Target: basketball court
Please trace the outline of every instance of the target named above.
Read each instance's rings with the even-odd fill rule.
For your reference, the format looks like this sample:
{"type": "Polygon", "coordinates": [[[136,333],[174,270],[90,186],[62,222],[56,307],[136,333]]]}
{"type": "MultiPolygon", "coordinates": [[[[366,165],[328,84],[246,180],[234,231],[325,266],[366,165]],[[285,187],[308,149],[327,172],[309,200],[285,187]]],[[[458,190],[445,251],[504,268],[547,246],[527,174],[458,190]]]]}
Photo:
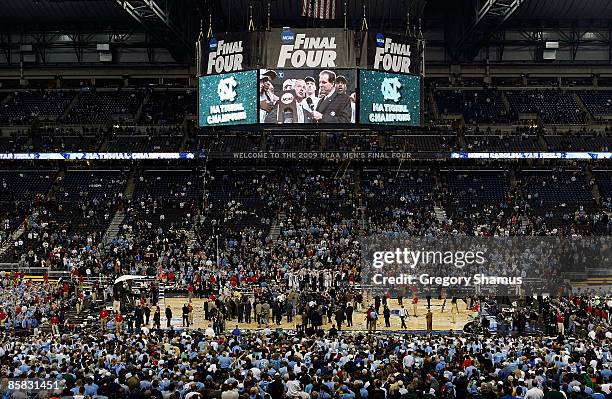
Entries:
{"type": "MultiPolygon", "coordinates": [[[[457,314],[455,324],[452,320],[450,298],[447,302],[443,312],[442,309],[443,300],[431,299],[431,306],[433,317],[433,331],[462,330],[465,324],[472,320],[472,312],[467,310],[464,301],[458,300],[459,313],[457,314]]],[[[427,302],[423,301],[417,305],[417,317],[413,317],[413,306],[409,299],[403,302],[410,315],[406,320],[407,329],[413,331],[426,331],[426,324],[427,302]]],[[[166,305],[170,306],[173,314],[172,325],[177,328],[182,327],[182,306],[188,302],[188,298],[166,298],[165,303],[160,303],[162,315],[162,328],[166,325],[164,310],[166,305]]],[[[385,327],[384,317],[380,313],[377,324],[377,331],[401,331],[401,321],[396,311],[400,308],[395,298],[387,302],[392,312],[390,319],[390,327],[385,327]]],[[[189,328],[204,329],[210,326],[212,322],[205,320],[203,308],[205,300],[193,298],[192,303],[194,310],[193,325],[189,328]]],[[[362,331],[367,330],[364,310],[353,313],[353,327],[347,327],[345,322],[341,328],[348,330],[362,331]]],[[[294,329],[301,324],[301,317],[297,314],[291,323],[286,322],[286,315],[279,326],[270,319],[268,326],[272,328],[294,329]]],[[[239,329],[256,329],[264,327],[254,323],[240,323],[239,329]]],[[[230,320],[226,322],[226,329],[232,330],[238,323],[230,320]]],[[[327,322],[327,317],[324,317],[323,329],[330,329],[332,324],[327,322]]]]}

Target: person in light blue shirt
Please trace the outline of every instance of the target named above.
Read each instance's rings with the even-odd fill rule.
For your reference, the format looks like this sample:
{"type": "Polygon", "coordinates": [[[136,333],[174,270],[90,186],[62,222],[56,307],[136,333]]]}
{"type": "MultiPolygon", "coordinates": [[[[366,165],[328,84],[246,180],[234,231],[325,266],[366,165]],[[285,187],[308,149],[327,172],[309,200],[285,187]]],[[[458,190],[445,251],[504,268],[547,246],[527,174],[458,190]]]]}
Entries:
{"type": "Polygon", "coordinates": [[[604,369],[601,370],[601,375],[604,380],[605,381],[609,381],[612,376],[612,370],[610,370],[610,367],[606,364],[604,369]]]}
{"type": "Polygon", "coordinates": [[[346,385],[342,385],[338,397],[341,399],[354,399],[355,397],[355,393],[349,389],[348,388],[346,385]]]}
{"type": "MultiPolygon", "coordinates": [[[[595,391],[591,393],[591,397],[594,399],[605,399],[605,395],[602,392],[602,390],[600,386],[596,386],[595,389],[595,391]]],[[[585,392],[586,394],[586,389],[585,392]]]]}
{"type": "Polygon", "coordinates": [[[223,352],[221,356],[218,357],[219,365],[220,368],[223,369],[229,369],[232,362],[232,361],[231,357],[229,357],[227,352],[223,352]]]}
{"type": "Polygon", "coordinates": [[[97,390],[98,392],[99,387],[98,385],[94,383],[92,378],[88,378],[86,384],[84,385],[85,389],[85,394],[93,397],[97,395],[97,390]]]}
{"type": "Polygon", "coordinates": [[[440,373],[445,369],[446,365],[446,363],[444,357],[442,357],[435,367],[436,373],[440,373]]]}
{"type": "Polygon", "coordinates": [[[500,351],[498,347],[493,357],[494,364],[500,364],[504,359],[505,357],[500,351]]]}

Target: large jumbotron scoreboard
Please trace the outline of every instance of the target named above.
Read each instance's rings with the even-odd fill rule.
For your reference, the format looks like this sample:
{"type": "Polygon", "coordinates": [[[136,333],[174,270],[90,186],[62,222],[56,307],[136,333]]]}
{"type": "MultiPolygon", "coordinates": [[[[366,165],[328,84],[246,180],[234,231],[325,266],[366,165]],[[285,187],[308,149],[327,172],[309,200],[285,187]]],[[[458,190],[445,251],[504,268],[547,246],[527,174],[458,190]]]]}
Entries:
{"type": "Polygon", "coordinates": [[[421,50],[418,41],[400,35],[381,33],[361,33],[360,48],[355,48],[355,32],[342,29],[293,29],[286,28],[262,32],[224,34],[199,43],[199,125],[203,127],[235,125],[347,124],[402,126],[420,126],[422,86],[420,74],[421,50]]]}

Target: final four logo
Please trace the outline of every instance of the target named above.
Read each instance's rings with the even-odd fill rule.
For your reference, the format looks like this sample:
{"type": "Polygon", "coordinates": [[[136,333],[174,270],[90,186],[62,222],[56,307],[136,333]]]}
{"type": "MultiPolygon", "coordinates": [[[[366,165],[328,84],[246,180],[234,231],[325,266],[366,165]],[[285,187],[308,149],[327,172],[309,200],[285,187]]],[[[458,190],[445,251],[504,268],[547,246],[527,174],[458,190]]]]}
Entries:
{"type": "Polygon", "coordinates": [[[376,48],[374,58],[374,69],[392,72],[408,73],[410,72],[411,56],[410,44],[394,42],[392,38],[388,37],[386,38],[382,33],[378,33],[375,38],[376,44],[376,48]]]}
{"type": "Polygon", "coordinates": [[[243,70],[243,45],[242,41],[226,42],[223,40],[218,41],[214,38],[209,39],[209,48],[210,52],[208,55],[207,74],[229,72],[243,70]]]}
{"type": "Polygon", "coordinates": [[[335,36],[308,36],[303,33],[294,34],[292,31],[284,30],[281,34],[281,44],[276,68],[300,68],[304,67],[313,68],[334,68],[337,55],[336,50],[337,46],[335,36]]]}

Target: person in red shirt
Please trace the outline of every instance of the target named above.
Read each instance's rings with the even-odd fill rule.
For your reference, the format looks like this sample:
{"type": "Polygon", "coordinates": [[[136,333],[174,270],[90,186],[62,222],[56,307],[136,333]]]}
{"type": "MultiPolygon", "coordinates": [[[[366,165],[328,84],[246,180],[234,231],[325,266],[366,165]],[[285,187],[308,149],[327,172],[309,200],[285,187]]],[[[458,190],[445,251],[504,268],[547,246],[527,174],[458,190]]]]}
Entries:
{"type": "Polygon", "coordinates": [[[417,310],[418,300],[418,296],[415,294],[413,297],[412,301],[413,307],[413,316],[416,317],[417,317],[417,310]]]}
{"type": "Polygon", "coordinates": [[[4,329],[5,323],[8,316],[6,312],[2,309],[0,311],[0,328],[3,329],[4,329]]]}
{"type": "Polygon", "coordinates": [[[557,323],[558,331],[559,335],[563,336],[564,334],[564,324],[565,318],[562,312],[559,311],[557,314],[557,323]]]}
{"type": "Polygon", "coordinates": [[[115,317],[116,333],[117,335],[121,335],[122,333],[122,326],[124,319],[123,315],[119,312],[118,311],[115,315],[115,317]]]}
{"type": "Polygon", "coordinates": [[[82,291],[80,291],[78,295],[78,296],[76,304],[77,314],[80,314],[82,310],[84,302],[84,292],[82,291]]]}
{"type": "Polygon", "coordinates": [[[109,313],[106,309],[104,309],[100,312],[100,316],[102,331],[105,331],[107,322],[108,321],[109,313]]]}
{"type": "Polygon", "coordinates": [[[188,285],[188,295],[189,301],[190,303],[193,297],[194,288],[192,284],[190,282],[188,285]]]}
{"type": "Polygon", "coordinates": [[[50,321],[52,329],[52,334],[55,335],[60,335],[59,330],[59,318],[57,314],[54,314],[50,319],[50,321]]]}

